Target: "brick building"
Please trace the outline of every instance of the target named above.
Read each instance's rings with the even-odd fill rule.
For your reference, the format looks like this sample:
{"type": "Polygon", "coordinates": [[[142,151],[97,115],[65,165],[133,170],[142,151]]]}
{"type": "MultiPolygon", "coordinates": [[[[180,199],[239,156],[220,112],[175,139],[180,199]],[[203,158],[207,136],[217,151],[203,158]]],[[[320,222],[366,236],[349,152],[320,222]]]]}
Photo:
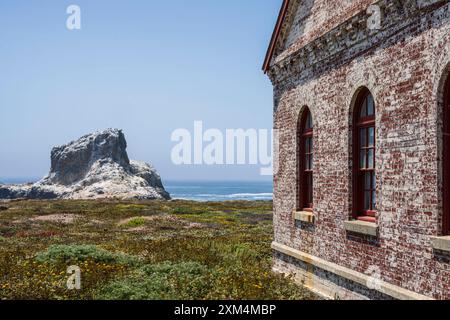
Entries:
{"type": "Polygon", "coordinates": [[[274,270],[292,274],[313,290],[329,298],[354,299],[450,299],[450,58],[450,1],[430,0],[284,0],[263,68],[274,84],[274,126],[279,132],[278,168],[275,175],[274,218],[274,270]]]}

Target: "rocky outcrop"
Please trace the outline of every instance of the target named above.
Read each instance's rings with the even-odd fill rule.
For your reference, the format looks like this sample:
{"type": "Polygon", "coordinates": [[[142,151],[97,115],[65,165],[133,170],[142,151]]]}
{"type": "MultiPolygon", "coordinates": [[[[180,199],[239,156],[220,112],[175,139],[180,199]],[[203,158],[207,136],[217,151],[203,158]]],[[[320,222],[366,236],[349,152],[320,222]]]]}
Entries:
{"type": "Polygon", "coordinates": [[[124,135],[121,130],[113,129],[87,135],[66,145],[54,148],[51,153],[51,169],[49,175],[35,184],[7,186],[0,186],[0,199],[14,199],[18,198],[35,199],[92,199],[107,198],[130,199],[170,199],[170,195],[164,189],[160,176],[153,167],[146,163],[129,160],[126,150],[127,144],[124,135]]]}

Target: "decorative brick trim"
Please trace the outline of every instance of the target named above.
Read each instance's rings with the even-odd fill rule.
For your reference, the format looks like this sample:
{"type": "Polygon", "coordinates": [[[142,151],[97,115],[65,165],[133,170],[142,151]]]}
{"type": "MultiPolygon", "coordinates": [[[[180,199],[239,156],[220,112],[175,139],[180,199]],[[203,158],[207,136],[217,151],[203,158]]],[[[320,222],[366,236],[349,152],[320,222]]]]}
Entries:
{"type": "MultiPolygon", "coordinates": [[[[369,276],[327,261],[281,244],[274,242],[272,245],[272,249],[276,251],[316,267],[332,273],[336,275],[359,284],[365,286],[373,279],[369,276]]],[[[393,297],[394,299],[405,300],[434,300],[433,298],[422,295],[402,288],[380,280],[377,283],[377,291],[383,294],[393,297]]]]}
{"type": "Polygon", "coordinates": [[[433,15],[433,10],[448,3],[448,1],[442,0],[422,0],[418,2],[414,1],[394,2],[390,0],[380,0],[375,3],[381,10],[383,14],[383,22],[380,30],[371,30],[367,28],[367,23],[368,15],[366,11],[362,11],[324,35],[313,40],[302,47],[295,50],[290,49],[286,50],[277,56],[271,66],[267,68],[266,72],[274,85],[283,81],[293,75],[299,75],[304,71],[314,66],[318,61],[323,65],[332,63],[336,63],[336,57],[340,57],[341,60],[350,61],[366,51],[379,45],[401,32],[413,23],[418,23],[418,19],[412,19],[413,17],[423,15],[429,12],[433,15]]]}

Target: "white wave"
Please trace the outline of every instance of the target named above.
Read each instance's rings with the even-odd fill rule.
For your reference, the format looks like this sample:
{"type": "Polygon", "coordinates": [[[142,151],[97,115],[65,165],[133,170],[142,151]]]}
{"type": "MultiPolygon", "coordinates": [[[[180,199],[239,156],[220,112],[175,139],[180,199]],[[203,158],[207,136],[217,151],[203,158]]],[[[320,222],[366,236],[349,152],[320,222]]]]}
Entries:
{"type": "Polygon", "coordinates": [[[273,197],[273,193],[239,193],[235,194],[227,195],[226,197],[232,198],[245,197],[273,197]]]}
{"type": "Polygon", "coordinates": [[[273,197],[273,193],[237,193],[235,194],[202,194],[192,195],[190,196],[197,197],[202,197],[221,198],[246,198],[261,197],[265,198],[266,197],[273,197]]]}

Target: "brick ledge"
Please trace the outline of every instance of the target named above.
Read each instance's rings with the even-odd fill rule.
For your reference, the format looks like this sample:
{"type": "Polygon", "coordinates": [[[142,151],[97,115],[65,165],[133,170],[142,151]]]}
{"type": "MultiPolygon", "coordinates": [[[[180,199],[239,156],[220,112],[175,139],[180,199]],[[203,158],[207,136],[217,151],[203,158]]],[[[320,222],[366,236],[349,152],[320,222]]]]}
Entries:
{"type": "Polygon", "coordinates": [[[294,211],[293,214],[294,220],[306,223],[314,224],[315,222],[315,216],[312,212],[304,211],[294,211]]]}
{"type": "Polygon", "coordinates": [[[355,220],[356,221],[345,221],[344,224],[345,230],[349,231],[350,232],[355,232],[355,233],[367,235],[375,237],[378,235],[378,227],[375,223],[355,220]]]}
{"type": "Polygon", "coordinates": [[[432,244],[434,249],[437,250],[443,251],[450,252],[450,236],[444,236],[442,237],[433,237],[431,238],[432,244]]]}
{"type": "MultiPolygon", "coordinates": [[[[371,281],[371,277],[356,271],[346,268],[311,255],[278,243],[274,242],[272,244],[272,249],[289,256],[321,269],[335,274],[339,276],[362,285],[365,286],[371,281]]],[[[399,300],[434,300],[433,298],[413,292],[381,280],[378,282],[379,286],[378,291],[399,300]]]]}

